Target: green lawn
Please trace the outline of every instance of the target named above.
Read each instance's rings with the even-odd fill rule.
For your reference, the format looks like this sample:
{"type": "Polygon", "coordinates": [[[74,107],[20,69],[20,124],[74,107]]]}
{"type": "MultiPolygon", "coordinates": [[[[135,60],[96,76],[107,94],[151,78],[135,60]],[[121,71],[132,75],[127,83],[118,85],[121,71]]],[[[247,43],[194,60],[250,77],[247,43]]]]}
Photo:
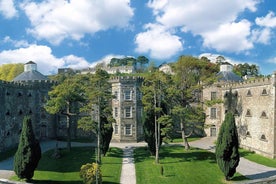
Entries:
{"type": "MultiPolygon", "coordinates": [[[[94,148],[88,147],[83,147],[81,148],[72,148],[71,152],[69,152],[65,149],[61,149],[62,158],[58,159],[52,159],[51,156],[54,150],[51,150],[43,154],[42,158],[39,163],[38,167],[35,172],[33,179],[33,183],[58,184],[72,184],[83,183],[79,176],[80,167],[84,164],[94,162],[95,152],[94,148]]],[[[102,166],[101,166],[103,178],[103,183],[111,183],[115,184],[120,182],[121,169],[122,159],[122,155],[123,153],[121,149],[115,148],[111,148],[106,157],[102,157],[102,166]]]]}
{"type": "MultiPolygon", "coordinates": [[[[181,138],[174,138],[172,141],[172,143],[183,143],[183,139],[181,138]]],[[[192,138],[188,138],[188,142],[190,142],[198,140],[202,138],[203,137],[190,137],[192,138]]]]}
{"type": "MultiPolygon", "coordinates": [[[[160,152],[160,164],[155,164],[154,157],[150,156],[148,151],[144,148],[137,148],[134,152],[136,172],[137,184],[151,183],[152,184],[172,184],[170,183],[179,184],[186,183],[193,184],[210,183],[215,184],[226,183],[223,174],[219,169],[216,163],[215,157],[214,153],[203,150],[192,148],[192,150],[186,151],[180,146],[162,146],[160,152]],[[162,165],[164,169],[164,174],[162,177],[160,170],[162,165]]],[[[236,174],[233,179],[234,181],[238,181],[246,179],[246,178],[238,174],[236,174]]]]}
{"type": "Polygon", "coordinates": [[[276,159],[272,159],[262,156],[251,151],[250,151],[243,149],[239,149],[240,155],[240,156],[245,158],[249,160],[269,167],[275,167],[276,169],[276,159]]]}

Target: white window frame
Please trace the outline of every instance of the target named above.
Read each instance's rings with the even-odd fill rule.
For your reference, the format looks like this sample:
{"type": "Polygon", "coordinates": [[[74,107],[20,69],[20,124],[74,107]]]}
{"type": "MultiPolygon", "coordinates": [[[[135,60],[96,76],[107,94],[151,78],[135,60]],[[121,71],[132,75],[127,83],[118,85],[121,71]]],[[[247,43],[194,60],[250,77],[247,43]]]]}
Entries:
{"type": "Polygon", "coordinates": [[[125,124],[124,130],[126,131],[124,131],[125,135],[129,136],[132,135],[132,125],[130,124],[125,124]]]}
{"type": "Polygon", "coordinates": [[[217,108],[210,108],[210,118],[212,119],[216,119],[217,117],[217,108]]]}
{"type": "Polygon", "coordinates": [[[114,107],[114,117],[117,118],[118,116],[118,107],[114,107]]]}
{"type": "Polygon", "coordinates": [[[132,91],[130,90],[125,90],[124,93],[124,100],[132,100],[132,91]]]}
{"type": "Polygon", "coordinates": [[[114,134],[118,135],[119,133],[119,126],[120,125],[116,124],[114,126],[114,134]]]}
{"type": "Polygon", "coordinates": [[[130,106],[128,106],[124,108],[124,117],[127,118],[132,118],[132,107],[130,106]]]}

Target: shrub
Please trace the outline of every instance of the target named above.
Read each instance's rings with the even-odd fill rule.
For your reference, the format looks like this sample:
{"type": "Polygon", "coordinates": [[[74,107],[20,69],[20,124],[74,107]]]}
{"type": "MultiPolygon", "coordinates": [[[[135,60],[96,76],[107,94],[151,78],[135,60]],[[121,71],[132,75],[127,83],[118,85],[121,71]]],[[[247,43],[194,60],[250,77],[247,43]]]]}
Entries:
{"type": "Polygon", "coordinates": [[[32,126],[31,118],[29,117],[25,117],[23,121],[22,133],[21,134],[17,151],[16,152],[14,159],[14,170],[17,176],[22,179],[27,178],[25,179],[30,180],[32,178],[34,174],[34,170],[35,170],[41,157],[41,150],[40,146],[39,141],[35,139],[35,137],[32,126]]]}
{"type": "Polygon", "coordinates": [[[99,164],[95,163],[88,163],[86,164],[81,166],[80,175],[80,176],[83,180],[83,183],[88,184],[95,184],[96,182],[96,180],[98,180],[98,183],[101,184],[102,182],[102,176],[99,164]],[[97,178],[96,177],[97,175],[97,178]]]}

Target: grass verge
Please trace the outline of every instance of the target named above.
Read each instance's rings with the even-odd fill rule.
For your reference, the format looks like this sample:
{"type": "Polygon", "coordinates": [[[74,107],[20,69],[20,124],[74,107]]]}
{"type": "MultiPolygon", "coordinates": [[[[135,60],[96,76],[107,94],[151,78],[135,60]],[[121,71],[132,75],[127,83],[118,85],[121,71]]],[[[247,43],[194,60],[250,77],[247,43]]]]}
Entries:
{"type": "MultiPolygon", "coordinates": [[[[83,183],[79,175],[80,167],[84,164],[94,162],[95,152],[94,148],[90,147],[84,147],[78,148],[74,147],[69,153],[66,149],[62,149],[61,152],[62,157],[59,159],[52,159],[51,156],[53,154],[53,150],[44,153],[35,172],[32,183],[49,184],[76,184],[83,183]]],[[[120,180],[121,169],[122,159],[122,155],[123,153],[121,149],[117,148],[111,148],[105,157],[102,157],[102,164],[101,166],[103,183],[108,183],[119,184],[120,180]]],[[[15,176],[13,179],[18,180],[15,176]]]]}
{"type": "Polygon", "coordinates": [[[270,167],[275,167],[276,169],[276,159],[272,159],[262,156],[251,151],[250,151],[243,149],[239,149],[240,155],[240,156],[245,158],[249,160],[260,164],[263,165],[270,167]]]}
{"type": "MultiPolygon", "coordinates": [[[[216,162],[215,154],[204,150],[193,148],[189,151],[185,151],[182,146],[162,146],[160,152],[160,164],[155,164],[155,160],[154,157],[150,156],[149,153],[145,147],[135,149],[134,152],[135,163],[137,184],[151,183],[152,184],[172,184],[170,183],[179,184],[186,183],[193,184],[210,183],[215,184],[226,183],[223,173],[219,169],[216,162]],[[163,176],[161,173],[161,165],[163,168],[163,176]]],[[[232,180],[237,181],[245,180],[245,177],[237,173],[232,180]]]]}

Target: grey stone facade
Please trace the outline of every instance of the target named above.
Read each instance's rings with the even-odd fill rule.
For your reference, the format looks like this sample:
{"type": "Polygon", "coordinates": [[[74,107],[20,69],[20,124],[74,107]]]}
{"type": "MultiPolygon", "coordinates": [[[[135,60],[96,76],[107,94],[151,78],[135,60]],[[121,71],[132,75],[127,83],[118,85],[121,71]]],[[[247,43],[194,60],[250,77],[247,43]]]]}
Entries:
{"type": "MultiPolygon", "coordinates": [[[[272,77],[240,82],[223,82],[217,83],[211,86],[206,86],[203,90],[203,101],[218,99],[224,100],[223,99],[225,92],[231,90],[238,93],[238,104],[236,118],[236,123],[239,135],[240,146],[265,156],[275,158],[276,156],[276,135],[275,131],[276,123],[276,109],[275,76],[273,73],[272,77]]],[[[220,127],[224,119],[225,113],[224,105],[221,102],[210,107],[205,105],[206,115],[206,125],[205,132],[207,136],[217,136],[220,127]]]]}
{"type": "Polygon", "coordinates": [[[113,132],[113,136],[112,140],[119,142],[137,142],[143,140],[142,116],[142,110],[143,112],[142,103],[142,95],[140,89],[143,79],[139,77],[131,77],[129,76],[125,77],[114,77],[110,79],[112,86],[112,92],[115,98],[112,100],[113,116],[117,122],[113,126],[114,130],[113,132]]]}

